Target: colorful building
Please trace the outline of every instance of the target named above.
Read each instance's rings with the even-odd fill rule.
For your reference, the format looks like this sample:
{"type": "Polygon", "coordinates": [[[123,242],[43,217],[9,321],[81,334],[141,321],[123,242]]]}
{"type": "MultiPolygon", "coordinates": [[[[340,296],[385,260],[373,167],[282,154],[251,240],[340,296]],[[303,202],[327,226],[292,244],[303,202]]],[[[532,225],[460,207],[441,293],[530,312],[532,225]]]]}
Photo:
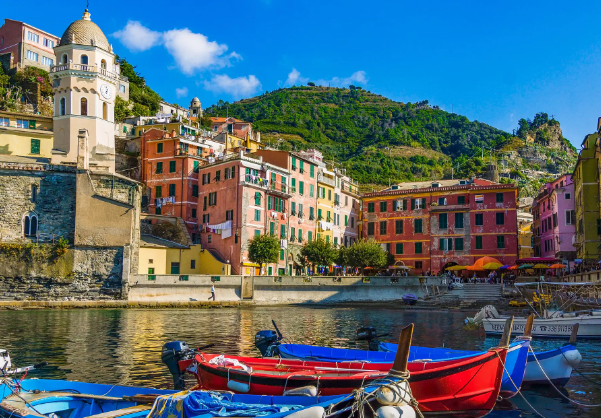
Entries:
{"type": "Polygon", "coordinates": [[[55,56],[54,47],[59,45],[61,39],[56,36],[32,26],[26,23],[6,18],[4,23],[0,28],[0,55],[11,54],[11,67],[23,68],[26,66],[33,66],[41,68],[47,71],[56,63],[55,56]]]}
{"type": "Polygon", "coordinates": [[[577,254],[574,246],[576,233],[574,184],[571,174],[566,174],[542,186],[533,202],[532,213],[536,221],[534,255],[536,257],[561,259],[565,265],[572,267],[577,254]]]}
{"type": "Polygon", "coordinates": [[[382,243],[395,258],[414,268],[418,272],[439,272],[451,265],[472,265],[479,257],[488,256],[496,258],[504,264],[513,264],[518,254],[516,209],[517,199],[517,187],[511,184],[500,184],[482,179],[470,180],[446,180],[412,183],[401,183],[379,192],[368,193],[363,196],[363,238],[372,238],[382,243]]]}
{"type": "Polygon", "coordinates": [[[211,117],[212,125],[211,130],[216,133],[221,133],[223,132],[232,134],[240,138],[244,138],[248,136],[253,134],[252,128],[252,124],[249,122],[245,122],[232,117],[211,117]]]}
{"type": "Polygon", "coordinates": [[[600,161],[598,149],[598,143],[599,133],[594,133],[585,137],[572,177],[574,184],[575,206],[576,235],[575,242],[577,260],[582,260],[583,265],[596,265],[600,259],[601,251],[600,245],[601,227],[600,182],[599,178],[600,168],[600,161]]]}
{"type": "Polygon", "coordinates": [[[38,158],[51,158],[53,145],[53,121],[52,117],[48,117],[26,113],[20,113],[0,111],[0,155],[7,155],[38,158]]]}
{"type": "Polygon", "coordinates": [[[533,245],[533,234],[532,230],[533,226],[532,215],[528,214],[527,218],[523,216],[522,217],[523,213],[518,213],[518,259],[530,258],[534,256],[533,245]]]}
{"type": "Polygon", "coordinates": [[[338,242],[340,245],[349,246],[356,242],[359,237],[358,229],[360,198],[358,188],[358,184],[351,178],[346,175],[346,170],[337,168],[336,173],[337,185],[339,186],[335,188],[335,194],[340,196],[339,204],[334,206],[339,220],[338,225],[334,225],[334,242],[338,242]]]}

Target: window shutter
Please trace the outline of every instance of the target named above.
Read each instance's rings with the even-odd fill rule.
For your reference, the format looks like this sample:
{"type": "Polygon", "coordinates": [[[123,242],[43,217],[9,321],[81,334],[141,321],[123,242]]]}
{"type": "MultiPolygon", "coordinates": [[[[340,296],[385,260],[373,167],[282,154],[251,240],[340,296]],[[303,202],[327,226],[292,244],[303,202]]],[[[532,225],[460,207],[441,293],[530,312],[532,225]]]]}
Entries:
{"type": "Polygon", "coordinates": [[[423,209],[427,208],[426,207],[426,198],[422,198],[421,207],[423,209]]]}
{"type": "Polygon", "coordinates": [[[268,210],[271,210],[272,208],[272,197],[268,197],[268,210]]]}
{"type": "Polygon", "coordinates": [[[404,199],[403,202],[403,210],[407,210],[407,199],[404,199]]]}
{"type": "Polygon", "coordinates": [[[440,238],[439,241],[439,250],[443,251],[446,250],[445,244],[445,240],[444,238],[440,238]]]}
{"type": "Polygon", "coordinates": [[[452,238],[449,238],[447,241],[447,248],[450,252],[453,248],[453,242],[452,238]]]}
{"type": "Polygon", "coordinates": [[[415,199],[411,199],[411,210],[415,210],[415,199]]]}

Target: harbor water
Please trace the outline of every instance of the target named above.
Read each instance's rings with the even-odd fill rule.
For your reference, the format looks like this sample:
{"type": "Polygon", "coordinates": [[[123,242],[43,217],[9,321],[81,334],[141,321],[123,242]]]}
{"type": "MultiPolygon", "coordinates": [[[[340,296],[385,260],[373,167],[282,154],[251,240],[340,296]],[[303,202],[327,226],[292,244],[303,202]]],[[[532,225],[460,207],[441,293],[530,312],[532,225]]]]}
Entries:
{"type": "MultiPolygon", "coordinates": [[[[47,361],[49,366],[31,373],[28,377],[53,378],[110,384],[133,385],[168,388],[172,382],[170,374],[160,360],[161,346],[169,340],[185,340],[192,347],[215,343],[209,351],[235,355],[258,356],[259,352],[254,347],[254,335],[259,330],[272,329],[271,320],[275,320],[282,332],[290,342],[351,348],[365,348],[365,342],[355,342],[356,328],[363,326],[373,326],[381,333],[392,333],[382,339],[393,341],[404,324],[415,322],[414,344],[418,345],[473,350],[482,350],[495,345],[499,339],[485,337],[483,330],[465,331],[462,325],[466,313],[441,311],[401,310],[386,306],[365,305],[353,306],[267,306],[195,310],[127,309],[45,310],[0,311],[0,348],[8,349],[15,364],[21,366],[47,361]]],[[[581,406],[576,403],[601,404],[601,341],[583,340],[576,345],[582,354],[583,361],[561,394],[550,387],[524,390],[524,398],[518,395],[512,399],[499,402],[489,417],[524,417],[537,416],[532,408],[545,417],[600,417],[601,409],[581,406]]],[[[554,348],[566,341],[534,340],[533,347],[537,350],[554,348]]]]}

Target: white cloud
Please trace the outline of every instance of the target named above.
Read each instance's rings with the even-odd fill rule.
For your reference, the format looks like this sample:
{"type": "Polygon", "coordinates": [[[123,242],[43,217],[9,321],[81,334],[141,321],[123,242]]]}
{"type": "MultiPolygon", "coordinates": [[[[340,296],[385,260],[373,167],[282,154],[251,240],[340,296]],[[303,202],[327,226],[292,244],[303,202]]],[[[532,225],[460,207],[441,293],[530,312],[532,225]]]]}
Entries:
{"type": "Polygon", "coordinates": [[[285,83],[286,86],[293,86],[297,84],[298,83],[299,85],[306,84],[309,80],[309,79],[305,77],[301,77],[301,73],[297,70],[294,67],[291,72],[288,75],[288,77],[285,83]]]}
{"type": "Polygon", "coordinates": [[[176,29],[168,31],[163,34],[164,44],[168,51],[174,58],[178,67],[185,74],[193,74],[195,71],[205,69],[209,67],[220,68],[230,65],[231,61],[241,59],[240,55],[234,52],[226,56],[223,55],[228,49],[227,45],[218,43],[214,41],[209,41],[207,37],[199,33],[194,33],[186,28],[184,29],[176,29]]]}
{"type": "Polygon", "coordinates": [[[113,33],[113,36],[120,40],[123,45],[132,52],[138,52],[145,51],[160,43],[161,39],[161,33],[153,31],[144,26],[139,22],[130,20],[122,30],[113,33]]]}
{"type": "Polygon", "coordinates": [[[184,97],[188,95],[188,88],[186,87],[182,87],[184,88],[176,88],[176,95],[179,99],[180,98],[184,97]]]}
{"type": "Polygon", "coordinates": [[[236,98],[241,98],[252,94],[261,89],[261,84],[257,77],[252,75],[245,77],[230,78],[228,75],[215,75],[209,80],[204,80],[204,85],[205,89],[218,93],[226,93],[236,98]]]}

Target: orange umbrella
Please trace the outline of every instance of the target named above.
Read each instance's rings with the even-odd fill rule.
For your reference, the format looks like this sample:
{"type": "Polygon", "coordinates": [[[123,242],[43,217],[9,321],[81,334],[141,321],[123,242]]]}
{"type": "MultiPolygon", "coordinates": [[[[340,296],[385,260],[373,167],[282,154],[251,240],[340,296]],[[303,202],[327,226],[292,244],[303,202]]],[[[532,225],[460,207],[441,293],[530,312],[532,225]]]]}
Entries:
{"type": "Polygon", "coordinates": [[[514,265],[510,267],[509,266],[508,270],[513,270],[518,269],[518,266],[516,265],[514,265]]]}
{"type": "Polygon", "coordinates": [[[492,257],[485,256],[477,260],[476,261],[473,265],[473,266],[468,267],[467,270],[472,271],[479,271],[484,270],[484,265],[491,263],[497,263],[502,266],[503,264],[498,260],[492,257]]]}
{"type": "Polygon", "coordinates": [[[548,268],[556,269],[565,268],[566,266],[562,264],[553,264],[548,268]]]}

